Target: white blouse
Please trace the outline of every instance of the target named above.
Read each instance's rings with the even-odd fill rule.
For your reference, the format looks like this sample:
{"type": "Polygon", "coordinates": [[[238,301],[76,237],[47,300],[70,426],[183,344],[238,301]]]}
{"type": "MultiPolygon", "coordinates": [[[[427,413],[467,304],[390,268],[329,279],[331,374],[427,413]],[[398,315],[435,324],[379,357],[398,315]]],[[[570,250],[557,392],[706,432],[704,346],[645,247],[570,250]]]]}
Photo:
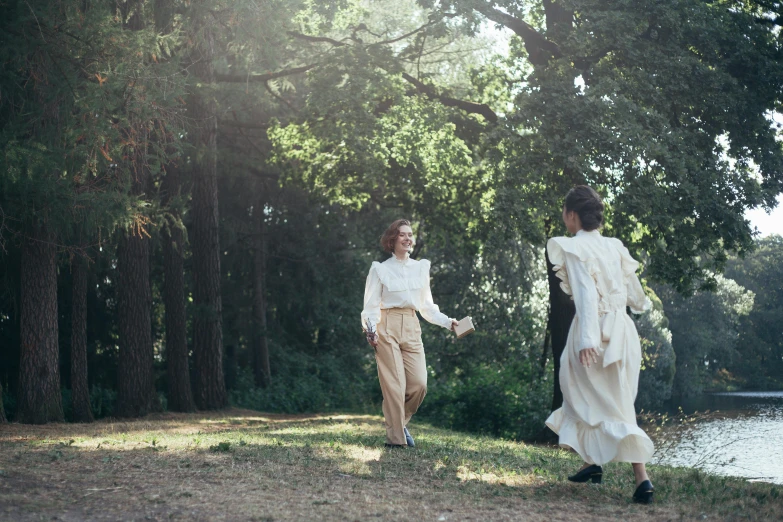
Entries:
{"type": "Polygon", "coordinates": [[[580,327],[575,340],[579,350],[590,348],[601,348],[608,325],[605,316],[610,312],[621,311],[624,315],[626,306],[639,315],[652,307],[635,273],[639,265],[619,239],[603,237],[598,230],[590,231],[579,230],[573,238],[558,237],[550,239],[547,246],[550,258],[561,281],[561,288],[574,299],[580,327]]]}
{"type": "Polygon", "coordinates": [[[431,323],[451,330],[451,318],[440,312],[439,308],[433,301],[430,286],[430,263],[427,259],[419,261],[409,258],[402,261],[393,256],[383,263],[373,262],[367,277],[364,298],[364,307],[361,314],[362,328],[366,330],[368,321],[373,330],[380,320],[381,309],[394,308],[408,308],[418,310],[424,319],[431,323]]]}

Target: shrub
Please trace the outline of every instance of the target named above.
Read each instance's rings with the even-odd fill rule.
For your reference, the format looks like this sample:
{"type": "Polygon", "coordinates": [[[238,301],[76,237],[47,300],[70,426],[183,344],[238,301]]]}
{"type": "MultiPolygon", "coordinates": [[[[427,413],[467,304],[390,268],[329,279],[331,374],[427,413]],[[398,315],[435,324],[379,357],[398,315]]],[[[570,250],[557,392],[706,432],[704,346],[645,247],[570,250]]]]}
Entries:
{"type": "Polygon", "coordinates": [[[427,398],[421,407],[420,414],[436,424],[454,429],[518,440],[527,438],[540,431],[550,411],[552,387],[549,371],[542,374],[527,359],[503,365],[485,364],[472,369],[469,374],[453,376],[430,385],[427,398]]]}

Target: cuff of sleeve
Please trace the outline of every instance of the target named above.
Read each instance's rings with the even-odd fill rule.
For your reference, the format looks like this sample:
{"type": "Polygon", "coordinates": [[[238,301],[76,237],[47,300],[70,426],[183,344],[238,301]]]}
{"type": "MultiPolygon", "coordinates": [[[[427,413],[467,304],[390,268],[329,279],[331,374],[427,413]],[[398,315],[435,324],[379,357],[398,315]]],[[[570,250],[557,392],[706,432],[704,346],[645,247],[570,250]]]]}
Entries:
{"type": "Polygon", "coordinates": [[[638,314],[642,314],[648,311],[652,308],[652,302],[649,298],[645,296],[644,304],[642,305],[641,309],[638,309],[632,306],[630,306],[631,312],[638,315],[638,314]]]}
{"type": "Polygon", "coordinates": [[[580,343],[579,351],[591,348],[597,349],[601,348],[601,343],[594,340],[590,338],[583,338],[580,343]]]}
{"type": "Polygon", "coordinates": [[[443,324],[440,326],[442,326],[448,330],[451,330],[452,326],[452,323],[453,319],[446,317],[444,320],[443,324]]]}

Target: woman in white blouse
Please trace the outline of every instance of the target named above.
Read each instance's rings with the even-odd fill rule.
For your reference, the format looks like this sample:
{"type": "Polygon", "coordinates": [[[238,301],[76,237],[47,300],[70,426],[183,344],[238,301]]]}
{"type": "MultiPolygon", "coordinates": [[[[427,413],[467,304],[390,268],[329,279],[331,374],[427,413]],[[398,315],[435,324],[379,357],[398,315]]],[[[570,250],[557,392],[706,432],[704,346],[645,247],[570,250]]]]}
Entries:
{"type": "Polygon", "coordinates": [[[577,186],[567,193],[563,210],[563,220],[572,238],[556,237],[549,240],[547,250],[562,289],[574,299],[576,311],[561,359],[560,382],[563,393],[563,406],[551,414],[545,423],[559,435],[559,445],[575,450],[586,463],[569,481],[601,483],[603,464],[612,461],[632,463],[636,481],[635,502],[652,503],[653,489],[645,468],[653,453],[653,443],[637,424],[634,403],[637,393],[642,353],[639,338],[633,321],[626,312],[626,305],[635,313],[645,312],[651,306],[636,275],[639,264],[618,239],[603,237],[598,230],[603,221],[603,204],[598,194],[589,186],[577,186]]]}
{"type": "Polygon", "coordinates": [[[363,310],[361,316],[363,329],[369,343],[375,350],[378,372],[383,398],[383,410],[387,436],[386,447],[397,447],[414,446],[414,441],[407,429],[407,424],[422,402],[427,390],[426,362],[416,310],[430,323],[452,330],[459,323],[442,313],[433,301],[430,286],[430,263],[426,260],[417,261],[408,257],[414,243],[410,222],[401,218],[391,224],[380,239],[384,250],[393,255],[383,263],[373,262],[366,280],[363,310]]]}

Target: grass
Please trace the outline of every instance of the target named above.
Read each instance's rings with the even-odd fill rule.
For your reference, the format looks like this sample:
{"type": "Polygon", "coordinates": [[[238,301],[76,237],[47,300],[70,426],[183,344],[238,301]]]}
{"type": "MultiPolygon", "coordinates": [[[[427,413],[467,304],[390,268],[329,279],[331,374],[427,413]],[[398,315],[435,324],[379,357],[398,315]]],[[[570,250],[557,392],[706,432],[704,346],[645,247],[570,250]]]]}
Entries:
{"type": "Polygon", "coordinates": [[[93,424],[9,425],[0,426],[0,519],[5,520],[380,520],[662,520],[781,520],[783,516],[783,487],[709,475],[692,469],[653,466],[649,469],[656,488],[656,504],[647,507],[630,503],[634,480],[629,465],[611,464],[605,468],[603,485],[570,484],[565,477],[580,465],[577,456],[559,449],[462,434],[419,424],[410,425],[418,446],[413,450],[386,450],[380,416],[338,415],[281,416],[236,409],[216,413],[155,415],[136,421],[104,420],[93,424]]]}

